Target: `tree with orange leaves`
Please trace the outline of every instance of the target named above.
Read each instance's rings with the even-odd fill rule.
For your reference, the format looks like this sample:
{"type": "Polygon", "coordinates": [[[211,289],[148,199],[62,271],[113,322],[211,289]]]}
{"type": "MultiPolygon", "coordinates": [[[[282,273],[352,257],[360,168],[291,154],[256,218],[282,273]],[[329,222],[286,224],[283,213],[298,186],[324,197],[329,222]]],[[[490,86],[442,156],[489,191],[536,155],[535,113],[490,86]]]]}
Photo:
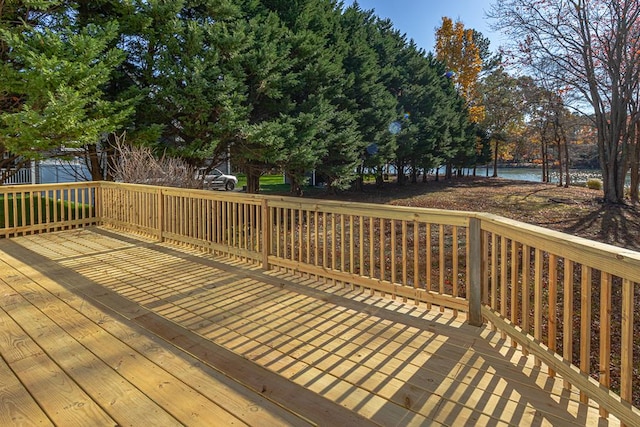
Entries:
{"type": "Polygon", "coordinates": [[[479,47],[475,44],[474,29],[465,29],[463,23],[459,20],[454,23],[451,18],[442,17],[442,26],[436,30],[436,58],[444,63],[449,70],[446,76],[452,79],[459,93],[466,101],[471,121],[475,123],[481,122],[484,118],[485,112],[478,89],[479,76],[482,69],[482,60],[479,47]]]}

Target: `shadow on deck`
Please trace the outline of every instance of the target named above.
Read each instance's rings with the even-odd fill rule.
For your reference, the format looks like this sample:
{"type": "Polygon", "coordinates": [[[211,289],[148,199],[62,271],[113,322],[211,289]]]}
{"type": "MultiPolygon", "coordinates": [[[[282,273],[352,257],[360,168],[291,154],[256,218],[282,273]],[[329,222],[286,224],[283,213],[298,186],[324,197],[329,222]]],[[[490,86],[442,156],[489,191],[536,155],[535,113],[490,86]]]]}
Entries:
{"type": "Polygon", "coordinates": [[[617,420],[601,420],[595,407],[578,403],[578,393],[563,388],[561,380],[547,377],[546,371],[489,329],[472,327],[448,311],[405,303],[357,289],[276,271],[265,271],[240,262],[101,228],[83,229],[0,240],[0,424],[117,425],[493,425],[618,425],[617,420]]]}

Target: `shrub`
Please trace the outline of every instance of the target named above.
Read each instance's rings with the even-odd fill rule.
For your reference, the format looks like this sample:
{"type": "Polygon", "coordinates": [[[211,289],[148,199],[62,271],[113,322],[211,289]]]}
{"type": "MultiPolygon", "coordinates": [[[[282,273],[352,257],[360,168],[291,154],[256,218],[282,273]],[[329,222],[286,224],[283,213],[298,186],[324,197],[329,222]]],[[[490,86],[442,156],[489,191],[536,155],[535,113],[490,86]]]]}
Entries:
{"type": "Polygon", "coordinates": [[[197,177],[196,170],[181,159],[166,156],[156,157],[149,146],[134,146],[124,143],[125,135],[115,136],[117,160],[112,168],[115,180],[120,182],[145,184],[183,188],[202,188],[202,180],[197,177]]]}
{"type": "Polygon", "coordinates": [[[598,190],[602,190],[603,186],[602,179],[592,178],[586,182],[586,186],[590,189],[598,190]]]}

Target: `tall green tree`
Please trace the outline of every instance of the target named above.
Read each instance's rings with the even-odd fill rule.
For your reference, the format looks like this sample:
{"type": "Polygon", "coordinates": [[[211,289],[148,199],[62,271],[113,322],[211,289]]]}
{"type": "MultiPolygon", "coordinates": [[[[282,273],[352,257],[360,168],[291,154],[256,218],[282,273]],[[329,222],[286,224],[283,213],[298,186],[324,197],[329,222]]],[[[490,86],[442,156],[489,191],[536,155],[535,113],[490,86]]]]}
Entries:
{"type": "Polygon", "coordinates": [[[129,54],[120,71],[117,90],[136,92],[144,98],[136,110],[129,139],[155,144],[158,151],[181,157],[194,166],[208,159],[216,162],[224,159],[228,151],[227,142],[240,126],[242,115],[242,100],[241,83],[234,72],[235,60],[246,39],[237,31],[235,22],[240,16],[240,10],[228,0],[184,0],[172,2],[150,1],[134,1],[134,11],[139,17],[127,21],[128,26],[122,35],[121,42],[129,54]]]}
{"type": "Polygon", "coordinates": [[[252,16],[243,27],[247,42],[240,54],[236,72],[237,78],[241,80],[242,107],[241,127],[232,139],[231,153],[235,163],[247,174],[247,191],[253,193],[259,192],[259,179],[262,174],[278,166],[282,161],[285,141],[293,135],[295,128],[289,114],[295,104],[290,95],[298,83],[298,79],[293,70],[294,64],[290,57],[292,49],[290,31],[282,22],[276,13],[258,7],[248,15],[252,16]]]}
{"type": "MultiPolygon", "coordinates": [[[[0,116],[0,144],[7,150],[24,158],[39,159],[49,156],[60,147],[77,148],[96,143],[102,135],[118,128],[131,112],[130,102],[107,100],[103,86],[109,81],[112,70],[122,61],[124,56],[120,50],[110,47],[118,32],[116,22],[110,22],[101,27],[90,25],[76,29],[67,20],[66,15],[48,18],[48,27],[42,23],[22,21],[22,25],[2,25],[0,36],[4,50],[2,68],[3,76],[1,93],[8,94],[15,102],[4,105],[0,116]]],[[[43,14],[49,11],[37,9],[43,14]]]]}
{"type": "Polygon", "coordinates": [[[389,132],[389,126],[397,117],[397,97],[402,90],[398,79],[394,77],[396,56],[407,40],[395,30],[388,21],[383,21],[377,18],[372,11],[364,11],[356,3],[346,9],[343,16],[343,26],[349,45],[344,62],[344,71],[349,81],[344,89],[345,99],[344,109],[351,111],[357,124],[357,130],[360,136],[359,144],[352,149],[363,159],[358,169],[358,186],[361,186],[365,166],[376,171],[378,183],[382,183],[382,168],[393,156],[395,149],[395,136],[389,132]]]}

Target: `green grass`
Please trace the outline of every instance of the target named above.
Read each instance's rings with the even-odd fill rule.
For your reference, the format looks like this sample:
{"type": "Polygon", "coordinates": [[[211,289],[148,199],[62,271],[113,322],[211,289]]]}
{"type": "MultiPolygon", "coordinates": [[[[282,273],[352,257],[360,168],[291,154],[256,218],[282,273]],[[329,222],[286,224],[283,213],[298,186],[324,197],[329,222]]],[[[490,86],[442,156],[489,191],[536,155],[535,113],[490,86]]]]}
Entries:
{"type": "MultiPolygon", "coordinates": [[[[260,193],[278,193],[287,192],[290,188],[289,184],[284,183],[284,179],[282,174],[271,174],[267,175],[260,176],[260,193]]],[[[242,174],[237,174],[238,182],[237,187],[242,188],[247,185],[246,175],[242,174]]]]}
{"type": "MultiPolygon", "coordinates": [[[[45,222],[47,211],[47,199],[49,202],[49,219],[54,218],[54,213],[59,220],[65,214],[65,219],[75,219],[76,215],[76,203],[40,197],[32,202],[29,195],[16,198],[10,196],[7,201],[8,212],[5,212],[5,198],[0,195],[0,228],[11,227],[35,224],[45,222]],[[32,215],[31,209],[32,205],[36,207],[35,211],[32,215]],[[66,217],[70,209],[70,217],[66,217]],[[18,217],[14,219],[14,211],[18,217]],[[25,217],[23,217],[23,203],[25,217]]],[[[88,217],[92,208],[88,205],[78,205],[78,212],[83,217],[88,217]]]]}
{"type": "MultiPolygon", "coordinates": [[[[284,184],[284,180],[283,175],[279,174],[271,174],[269,175],[264,175],[260,177],[260,186],[280,185],[284,184]]],[[[247,182],[246,175],[244,174],[239,174],[235,176],[237,176],[238,180],[238,187],[246,186],[247,182]]]]}

